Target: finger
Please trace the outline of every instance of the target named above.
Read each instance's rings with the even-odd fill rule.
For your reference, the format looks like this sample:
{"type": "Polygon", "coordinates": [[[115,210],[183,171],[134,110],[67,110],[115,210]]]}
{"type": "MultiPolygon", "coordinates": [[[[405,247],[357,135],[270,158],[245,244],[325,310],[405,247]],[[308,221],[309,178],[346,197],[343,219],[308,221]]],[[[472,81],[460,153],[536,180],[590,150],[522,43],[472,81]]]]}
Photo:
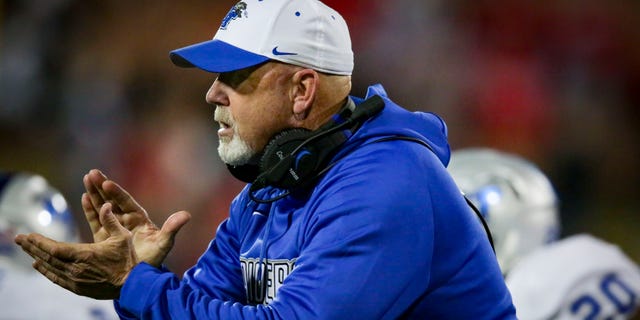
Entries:
{"type": "Polygon", "coordinates": [[[191,217],[190,213],[186,211],[180,211],[173,214],[166,220],[161,229],[161,232],[175,235],[184,225],[190,221],[191,217]]]}
{"type": "Polygon", "coordinates": [[[22,250],[32,257],[33,259],[38,260],[50,260],[52,256],[44,251],[35,244],[31,240],[32,235],[18,235],[15,239],[16,243],[21,246],[22,250]]]}
{"type": "Polygon", "coordinates": [[[100,208],[106,201],[106,200],[102,193],[97,186],[101,186],[103,181],[107,179],[103,177],[103,176],[99,170],[93,169],[87,174],[83,178],[83,184],[90,198],[94,211],[98,212],[100,208]]]}
{"type": "MultiPolygon", "coordinates": [[[[32,267],[51,281],[62,287],[70,290],[76,293],[76,285],[70,277],[77,273],[74,261],[65,261],[58,258],[55,253],[47,252],[37,245],[39,244],[46,243],[46,238],[39,235],[32,234],[28,235],[21,234],[15,237],[15,242],[20,245],[24,251],[34,258],[32,267]]],[[[74,244],[73,246],[79,251],[85,250],[83,244],[74,244]]],[[[56,243],[59,245],[63,243],[56,243]]]]}
{"type": "Polygon", "coordinates": [[[118,220],[111,209],[113,208],[112,204],[107,202],[101,207],[99,214],[100,221],[102,225],[105,229],[111,236],[118,235],[122,235],[128,232],[122,225],[118,220]]]}
{"type": "Polygon", "coordinates": [[[98,213],[103,203],[109,202],[113,204],[112,211],[117,214],[127,212],[122,210],[120,204],[114,201],[113,197],[108,194],[104,189],[104,183],[110,180],[100,170],[94,169],[90,171],[89,178],[95,189],[99,194],[103,201],[96,209],[98,213]]]}
{"type": "Polygon", "coordinates": [[[82,193],[81,203],[83,211],[84,211],[85,217],[90,227],[92,234],[96,234],[102,226],[99,220],[99,216],[93,205],[90,197],[88,193],[82,193]]]}
{"type": "Polygon", "coordinates": [[[71,291],[77,294],[98,299],[112,299],[117,298],[120,288],[113,284],[99,284],[105,280],[103,273],[95,273],[92,269],[75,262],[70,262],[66,264],[64,269],[58,268],[51,264],[41,260],[36,260],[32,266],[36,270],[48,279],[61,287],[71,291]]]}
{"type": "Polygon", "coordinates": [[[112,211],[115,213],[121,213],[123,212],[118,204],[114,202],[112,198],[107,194],[103,188],[104,182],[108,180],[107,176],[103,174],[100,170],[96,169],[91,169],[87,176],[87,185],[85,185],[86,190],[91,190],[90,194],[95,211],[98,212],[104,203],[108,202],[112,202],[113,206],[112,211]]]}
{"type": "Polygon", "coordinates": [[[115,204],[121,211],[125,213],[136,212],[144,212],[144,210],[130,194],[123,188],[118,184],[111,180],[107,180],[102,184],[102,188],[105,194],[111,202],[115,204]]]}
{"type": "Polygon", "coordinates": [[[36,270],[52,282],[62,287],[71,291],[76,292],[76,288],[74,283],[69,278],[66,272],[55,268],[45,262],[40,260],[36,260],[32,266],[36,270]]]}
{"type": "Polygon", "coordinates": [[[166,242],[167,245],[172,245],[176,235],[179,230],[190,221],[191,217],[190,213],[186,211],[180,211],[171,215],[165,222],[162,227],[160,231],[162,235],[162,240],[166,242]]]}
{"type": "Polygon", "coordinates": [[[27,236],[22,242],[22,249],[34,259],[32,266],[50,280],[66,288],[69,286],[68,280],[70,280],[69,275],[73,275],[76,274],[75,268],[76,268],[74,261],[70,261],[62,260],[49,252],[46,252],[32,242],[30,236],[27,236]]]}
{"type": "Polygon", "coordinates": [[[26,252],[36,259],[45,261],[53,265],[58,268],[63,268],[66,261],[75,261],[81,259],[86,251],[91,249],[88,244],[78,243],[71,243],[59,242],[36,233],[33,233],[21,238],[16,237],[16,241],[23,249],[26,252]]]}
{"type": "Polygon", "coordinates": [[[21,246],[23,242],[27,241],[27,235],[23,234],[19,234],[15,236],[14,241],[17,244],[21,246]]]}

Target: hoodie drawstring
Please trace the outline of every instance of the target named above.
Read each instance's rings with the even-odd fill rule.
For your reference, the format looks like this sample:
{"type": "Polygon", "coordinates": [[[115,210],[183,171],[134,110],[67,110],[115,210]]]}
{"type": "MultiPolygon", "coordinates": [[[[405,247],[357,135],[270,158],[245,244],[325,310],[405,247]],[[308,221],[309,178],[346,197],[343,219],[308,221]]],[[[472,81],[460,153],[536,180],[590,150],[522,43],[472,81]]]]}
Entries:
{"type": "Polygon", "coordinates": [[[268,241],[270,234],[271,225],[275,215],[274,211],[275,206],[271,204],[268,215],[263,236],[263,244],[260,253],[258,264],[257,278],[259,291],[260,289],[262,293],[265,300],[266,298],[266,280],[267,271],[264,269],[267,269],[266,263],[267,261],[267,249],[269,244],[268,241]]]}

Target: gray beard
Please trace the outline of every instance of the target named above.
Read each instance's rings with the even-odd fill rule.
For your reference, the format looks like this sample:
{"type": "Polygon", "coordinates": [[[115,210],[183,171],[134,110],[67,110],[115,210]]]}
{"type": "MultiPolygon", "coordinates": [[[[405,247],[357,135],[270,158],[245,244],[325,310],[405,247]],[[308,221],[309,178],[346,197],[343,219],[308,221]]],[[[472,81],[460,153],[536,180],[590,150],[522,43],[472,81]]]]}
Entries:
{"type": "Polygon", "coordinates": [[[234,166],[238,166],[247,164],[253,157],[256,153],[243,139],[239,138],[237,134],[234,134],[230,141],[225,141],[219,140],[218,153],[221,159],[225,164],[234,166]]]}

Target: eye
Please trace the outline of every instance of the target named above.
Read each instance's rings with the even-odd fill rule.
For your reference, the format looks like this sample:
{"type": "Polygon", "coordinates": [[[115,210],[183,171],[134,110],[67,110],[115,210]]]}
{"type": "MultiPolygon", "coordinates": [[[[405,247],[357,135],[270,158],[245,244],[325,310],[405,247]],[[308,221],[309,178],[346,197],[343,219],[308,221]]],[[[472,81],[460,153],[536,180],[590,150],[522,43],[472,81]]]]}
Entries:
{"type": "Polygon", "coordinates": [[[224,83],[234,89],[236,89],[246,80],[250,77],[253,72],[262,66],[262,64],[254,66],[234,71],[228,72],[224,72],[219,74],[217,80],[224,83]]]}

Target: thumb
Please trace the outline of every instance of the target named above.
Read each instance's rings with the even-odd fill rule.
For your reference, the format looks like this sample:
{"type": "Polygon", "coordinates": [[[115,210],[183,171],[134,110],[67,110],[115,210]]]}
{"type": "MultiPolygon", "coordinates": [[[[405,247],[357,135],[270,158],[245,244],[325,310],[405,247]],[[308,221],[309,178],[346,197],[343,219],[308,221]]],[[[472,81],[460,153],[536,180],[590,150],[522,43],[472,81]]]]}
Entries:
{"type": "Polygon", "coordinates": [[[127,230],[122,226],[113,213],[112,208],[112,203],[107,202],[102,205],[99,211],[99,218],[100,222],[105,229],[108,233],[111,236],[122,233],[127,230]]]}
{"type": "Polygon", "coordinates": [[[163,235],[169,238],[168,240],[172,241],[175,236],[180,229],[187,223],[188,223],[191,218],[190,212],[184,211],[178,211],[180,212],[173,213],[164,223],[160,231],[163,235]]]}

